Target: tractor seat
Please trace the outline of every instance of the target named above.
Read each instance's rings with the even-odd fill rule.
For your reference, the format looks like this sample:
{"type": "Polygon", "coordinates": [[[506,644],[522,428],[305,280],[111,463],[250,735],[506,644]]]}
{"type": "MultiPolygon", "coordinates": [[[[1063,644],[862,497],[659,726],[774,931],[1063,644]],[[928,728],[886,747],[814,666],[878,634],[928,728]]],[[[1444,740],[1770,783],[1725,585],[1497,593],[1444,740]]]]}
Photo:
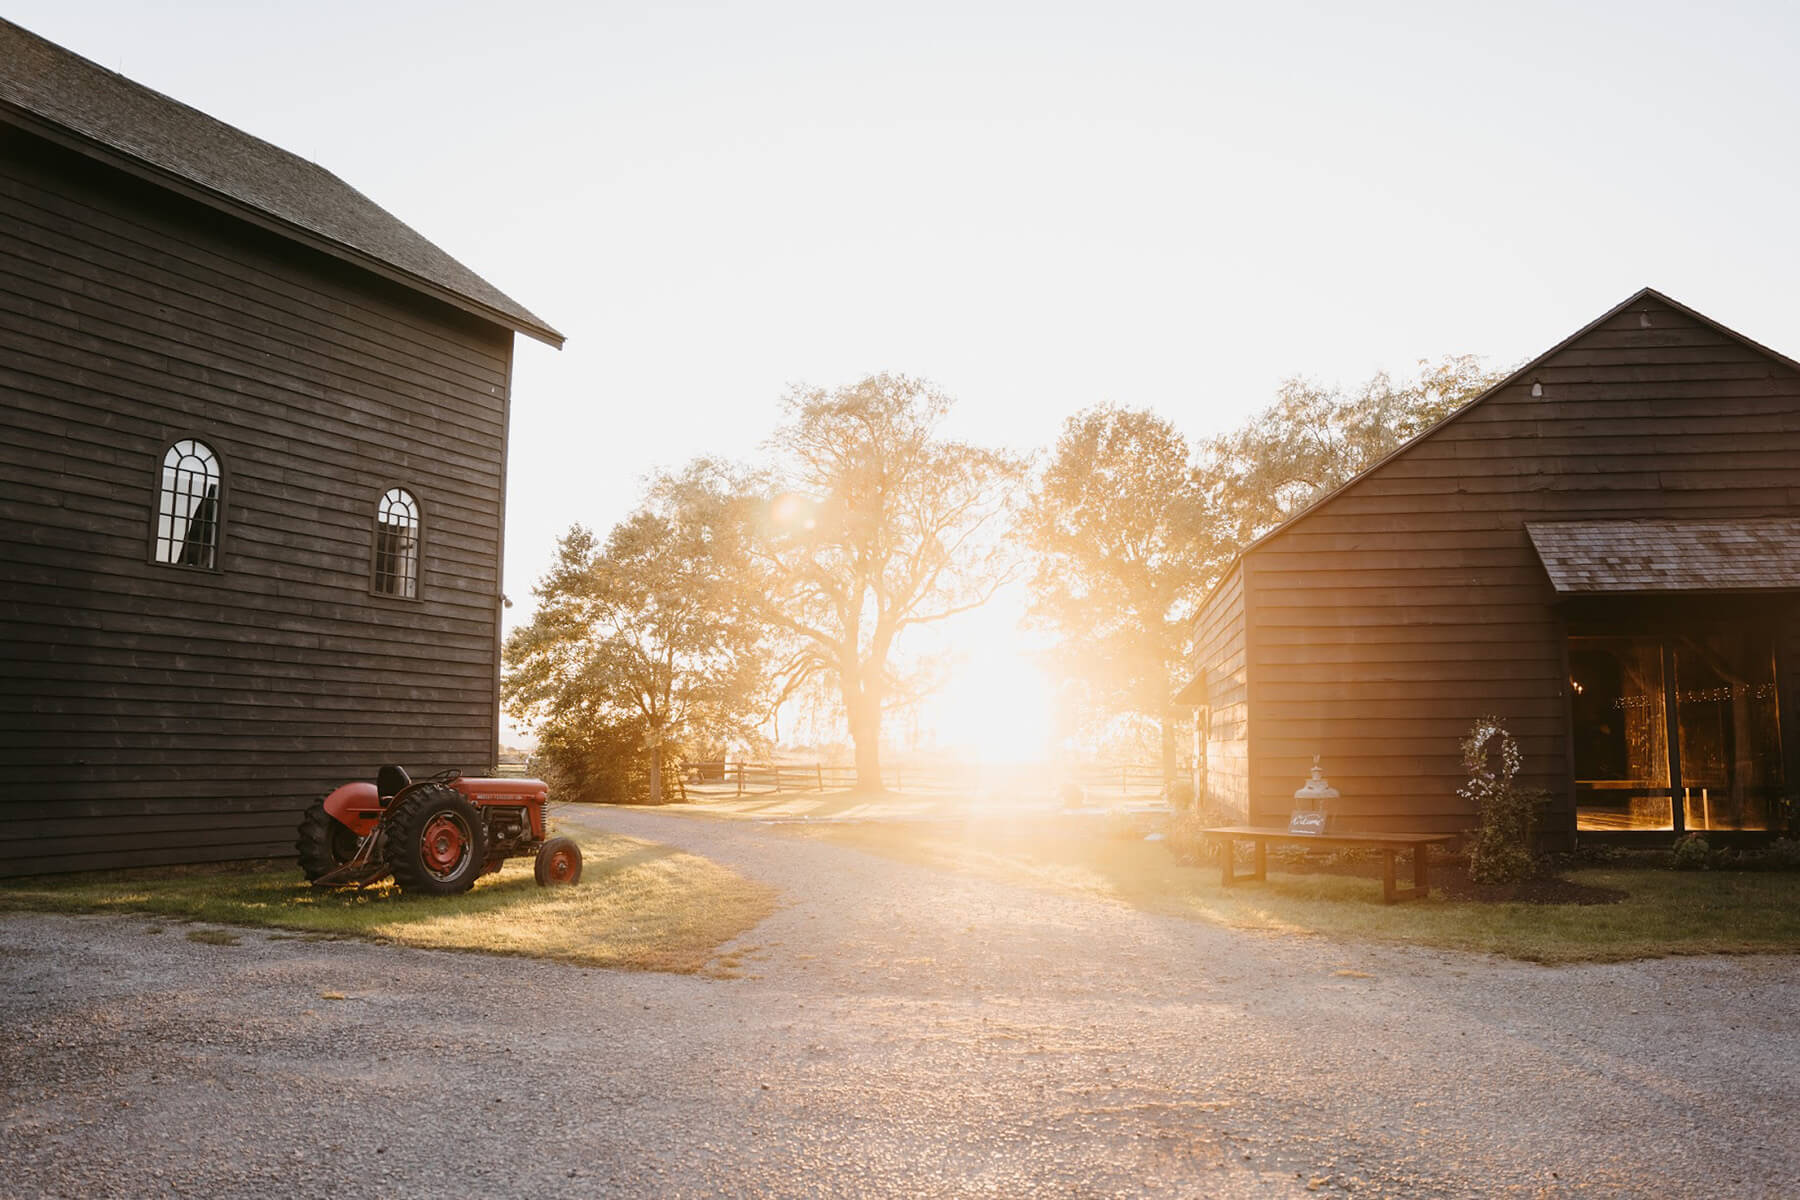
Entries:
{"type": "Polygon", "coordinates": [[[410,777],[403,767],[396,765],[384,765],[379,768],[375,783],[381,805],[384,809],[392,798],[411,783],[410,777]]]}

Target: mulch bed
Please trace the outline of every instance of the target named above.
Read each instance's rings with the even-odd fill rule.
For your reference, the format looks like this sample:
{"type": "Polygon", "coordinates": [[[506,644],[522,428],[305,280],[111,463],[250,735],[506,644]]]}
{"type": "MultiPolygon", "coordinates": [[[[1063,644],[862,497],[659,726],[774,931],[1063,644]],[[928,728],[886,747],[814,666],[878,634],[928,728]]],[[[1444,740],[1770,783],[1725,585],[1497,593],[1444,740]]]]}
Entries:
{"type": "Polygon", "coordinates": [[[1481,884],[1469,879],[1466,864],[1459,862],[1446,862],[1432,866],[1432,889],[1442,891],[1448,898],[1493,902],[1519,902],[1532,904],[1603,905],[1618,903],[1628,898],[1628,893],[1622,890],[1578,883],[1553,875],[1543,875],[1514,884],[1481,884]]]}
{"type": "MultiPolygon", "coordinates": [[[[1433,858],[1430,870],[1430,889],[1451,899],[1496,903],[1507,902],[1553,905],[1604,905],[1622,902],[1629,894],[1621,890],[1581,884],[1550,874],[1511,884],[1481,884],[1470,880],[1466,860],[1433,858]]],[[[1332,874],[1379,879],[1383,870],[1380,856],[1369,852],[1284,854],[1270,853],[1271,868],[1304,873],[1332,874]]],[[[1404,855],[1397,866],[1403,887],[1411,883],[1411,863],[1404,855]]]]}

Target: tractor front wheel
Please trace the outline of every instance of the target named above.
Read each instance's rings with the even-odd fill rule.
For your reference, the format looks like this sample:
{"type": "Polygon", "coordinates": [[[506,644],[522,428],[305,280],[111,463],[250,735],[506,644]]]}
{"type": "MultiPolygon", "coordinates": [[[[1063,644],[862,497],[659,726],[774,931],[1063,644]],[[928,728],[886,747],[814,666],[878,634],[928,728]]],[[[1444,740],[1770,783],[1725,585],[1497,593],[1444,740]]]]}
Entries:
{"type": "Polygon", "coordinates": [[[577,843],[568,837],[559,836],[546,841],[537,854],[535,862],[535,875],[538,886],[574,885],[579,881],[582,865],[581,851],[577,843]]]}
{"type": "Polygon", "coordinates": [[[403,892],[433,895],[452,895],[470,890],[486,862],[485,826],[475,807],[460,792],[446,785],[434,784],[412,789],[388,816],[385,853],[396,881],[403,892]]]}
{"type": "Polygon", "coordinates": [[[300,865],[307,879],[314,880],[346,864],[354,857],[360,842],[359,835],[326,812],[322,798],[313,803],[304,813],[299,824],[296,846],[300,865]]]}

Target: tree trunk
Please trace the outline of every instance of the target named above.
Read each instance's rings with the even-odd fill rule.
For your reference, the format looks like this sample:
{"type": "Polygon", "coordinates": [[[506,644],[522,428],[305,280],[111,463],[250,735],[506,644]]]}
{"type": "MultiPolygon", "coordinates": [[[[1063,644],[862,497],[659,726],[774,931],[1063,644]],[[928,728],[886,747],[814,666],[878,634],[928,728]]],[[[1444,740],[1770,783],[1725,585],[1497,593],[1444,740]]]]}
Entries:
{"type": "Polygon", "coordinates": [[[662,769],[663,755],[663,748],[660,741],[651,747],[649,774],[649,804],[658,805],[663,803],[662,769]]]}
{"type": "Polygon", "coordinates": [[[880,761],[881,709],[879,695],[871,696],[865,692],[860,696],[849,697],[848,713],[851,736],[853,740],[857,781],[856,789],[860,792],[880,792],[885,790],[881,776],[880,761]]]}
{"type": "Polygon", "coordinates": [[[1172,708],[1164,707],[1160,719],[1161,747],[1161,763],[1162,777],[1165,787],[1177,780],[1177,746],[1176,713],[1172,708]]]}

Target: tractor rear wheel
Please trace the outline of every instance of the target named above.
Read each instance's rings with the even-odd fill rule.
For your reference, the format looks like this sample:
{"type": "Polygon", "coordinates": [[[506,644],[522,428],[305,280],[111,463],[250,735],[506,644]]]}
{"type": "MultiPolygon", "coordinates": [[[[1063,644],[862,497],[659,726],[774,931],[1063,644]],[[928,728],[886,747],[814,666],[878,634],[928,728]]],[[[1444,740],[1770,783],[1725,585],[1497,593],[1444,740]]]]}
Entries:
{"type": "Polygon", "coordinates": [[[457,790],[444,784],[432,784],[410,790],[387,818],[385,854],[396,882],[405,893],[449,895],[468,891],[482,872],[486,860],[485,825],[476,808],[457,790]]]}
{"type": "Polygon", "coordinates": [[[572,885],[579,881],[582,865],[582,857],[578,844],[570,838],[560,836],[547,840],[540,849],[535,859],[535,877],[539,886],[572,885]]]}
{"type": "Polygon", "coordinates": [[[326,812],[322,798],[307,808],[299,824],[296,848],[300,865],[308,880],[314,880],[347,863],[354,857],[360,842],[357,834],[326,812]]]}

